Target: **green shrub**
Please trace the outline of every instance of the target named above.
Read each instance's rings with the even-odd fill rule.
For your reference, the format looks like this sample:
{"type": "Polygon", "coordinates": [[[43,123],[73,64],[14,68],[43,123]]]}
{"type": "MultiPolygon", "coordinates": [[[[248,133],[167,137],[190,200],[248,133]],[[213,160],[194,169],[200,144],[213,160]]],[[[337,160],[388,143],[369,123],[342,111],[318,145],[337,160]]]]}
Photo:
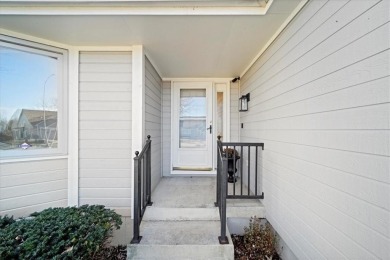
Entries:
{"type": "Polygon", "coordinates": [[[6,215],[4,216],[0,216],[0,229],[2,229],[11,224],[15,222],[15,219],[14,221],[13,216],[9,217],[6,215]]]}
{"type": "Polygon", "coordinates": [[[96,254],[100,252],[106,245],[113,232],[113,228],[118,229],[122,223],[120,216],[112,210],[106,209],[100,205],[85,205],[80,207],[55,208],[51,208],[31,214],[31,217],[18,220],[6,225],[0,229],[0,259],[91,259],[96,254]]]}

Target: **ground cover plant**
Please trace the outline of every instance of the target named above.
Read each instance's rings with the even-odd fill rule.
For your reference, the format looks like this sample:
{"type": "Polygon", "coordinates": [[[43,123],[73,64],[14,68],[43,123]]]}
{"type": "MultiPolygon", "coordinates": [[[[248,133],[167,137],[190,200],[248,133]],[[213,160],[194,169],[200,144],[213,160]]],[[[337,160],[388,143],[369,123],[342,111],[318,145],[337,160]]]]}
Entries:
{"type": "Polygon", "coordinates": [[[6,216],[0,217],[0,259],[126,259],[124,258],[114,258],[107,256],[107,251],[116,252],[118,256],[123,254],[123,248],[119,247],[115,249],[108,247],[109,239],[112,236],[114,228],[118,230],[122,223],[120,215],[109,209],[107,209],[100,205],[85,205],[80,207],[52,208],[31,214],[29,217],[16,220],[11,217],[6,216]]]}
{"type": "Polygon", "coordinates": [[[244,227],[244,235],[232,235],[232,238],[234,246],[235,255],[235,259],[242,260],[269,260],[273,259],[276,260],[280,259],[278,254],[276,250],[277,242],[276,236],[272,229],[271,225],[269,223],[261,224],[260,219],[254,218],[250,219],[249,227],[244,227]]]}

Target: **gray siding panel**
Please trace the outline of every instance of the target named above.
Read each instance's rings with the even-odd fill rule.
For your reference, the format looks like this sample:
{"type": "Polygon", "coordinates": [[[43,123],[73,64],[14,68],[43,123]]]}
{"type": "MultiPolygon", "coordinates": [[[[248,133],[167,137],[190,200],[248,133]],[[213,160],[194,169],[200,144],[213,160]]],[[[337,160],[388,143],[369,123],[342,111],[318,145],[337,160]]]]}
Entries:
{"type": "Polygon", "coordinates": [[[79,125],[79,204],[102,204],[115,210],[122,215],[131,216],[131,200],[132,196],[131,181],[133,173],[131,167],[131,140],[132,136],[131,103],[132,57],[130,52],[81,52],[80,54],[79,125]]]}
{"type": "Polygon", "coordinates": [[[67,159],[54,159],[52,160],[45,160],[26,162],[22,162],[4,163],[0,165],[0,215],[12,215],[16,218],[21,217],[25,217],[34,212],[42,210],[49,207],[66,207],[68,203],[67,187],[68,189],[67,163],[67,159]]]}
{"type": "Polygon", "coordinates": [[[389,62],[390,53],[389,34],[389,1],[349,1],[333,0],[329,1],[311,1],[243,77],[241,81],[241,94],[252,93],[248,112],[239,114],[244,126],[240,135],[241,141],[258,141],[266,143],[263,155],[263,185],[267,217],[299,259],[339,258],[356,259],[390,259],[390,186],[390,145],[389,127],[390,123],[389,62]]]}
{"type": "Polygon", "coordinates": [[[162,136],[161,138],[162,130],[162,80],[158,73],[153,66],[149,59],[145,57],[145,134],[151,136],[152,144],[152,186],[152,191],[156,187],[160,180],[162,175],[162,163],[161,159],[162,143],[162,136]]]}
{"type": "Polygon", "coordinates": [[[163,162],[162,167],[164,176],[170,176],[171,170],[171,82],[165,81],[162,85],[162,123],[162,138],[163,142],[162,153],[162,158],[163,162]]]}

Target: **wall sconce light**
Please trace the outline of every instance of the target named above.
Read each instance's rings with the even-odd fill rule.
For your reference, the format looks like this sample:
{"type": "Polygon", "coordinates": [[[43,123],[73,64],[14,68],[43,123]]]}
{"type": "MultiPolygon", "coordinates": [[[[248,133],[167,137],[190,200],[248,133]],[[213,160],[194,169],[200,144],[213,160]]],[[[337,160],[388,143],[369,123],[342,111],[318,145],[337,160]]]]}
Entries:
{"type": "Polygon", "coordinates": [[[248,103],[250,100],[250,93],[249,93],[245,95],[244,95],[240,98],[239,99],[239,112],[244,112],[248,111],[248,103]]]}

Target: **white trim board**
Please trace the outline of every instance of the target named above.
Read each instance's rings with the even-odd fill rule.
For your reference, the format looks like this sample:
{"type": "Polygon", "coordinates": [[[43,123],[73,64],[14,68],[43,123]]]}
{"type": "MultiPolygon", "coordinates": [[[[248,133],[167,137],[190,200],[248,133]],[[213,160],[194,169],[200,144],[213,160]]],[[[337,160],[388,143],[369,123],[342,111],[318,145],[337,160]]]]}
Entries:
{"type": "MultiPolygon", "coordinates": [[[[135,155],[135,151],[141,152],[145,139],[145,54],[144,49],[142,45],[133,46],[132,55],[132,112],[132,152],[131,156],[134,157],[135,155]]],[[[134,219],[134,199],[132,195],[131,206],[131,218],[134,219]]],[[[131,180],[131,188],[134,192],[134,177],[131,180]]],[[[131,160],[131,169],[134,169],[134,160],[131,160]]]]}
{"type": "Polygon", "coordinates": [[[231,78],[174,78],[168,77],[166,78],[162,78],[163,81],[197,81],[211,81],[215,83],[228,82],[229,82],[233,79],[231,78]]]}
{"type": "Polygon", "coordinates": [[[233,5],[226,1],[225,5],[222,1],[214,1],[219,4],[206,3],[206,1],[165,1],[159,0],[155,1],[151,0],[145,1],[125,1],[121,0],[117,1],[97,0],[92,1],[88,0],[84,1],[43,0],[30,0],[29,2],[16,0],[11,0],[4,3],[0,3],[0,14],[7,15],[266,15],[274,0],[268,0],[263,7],[255,1],[251,4],[247,4],[244,0],[242,4],[237,3],[233,5]]]}
{"type": "Polygon", "coordinates": [[[69,53],[68,86],[69,90],[68,95],[69,100],[68,101],[68,157],[69,155],[68,164],[68,206],[79,206],[79,51],[75,49],[69,49],[69,53]]]}

